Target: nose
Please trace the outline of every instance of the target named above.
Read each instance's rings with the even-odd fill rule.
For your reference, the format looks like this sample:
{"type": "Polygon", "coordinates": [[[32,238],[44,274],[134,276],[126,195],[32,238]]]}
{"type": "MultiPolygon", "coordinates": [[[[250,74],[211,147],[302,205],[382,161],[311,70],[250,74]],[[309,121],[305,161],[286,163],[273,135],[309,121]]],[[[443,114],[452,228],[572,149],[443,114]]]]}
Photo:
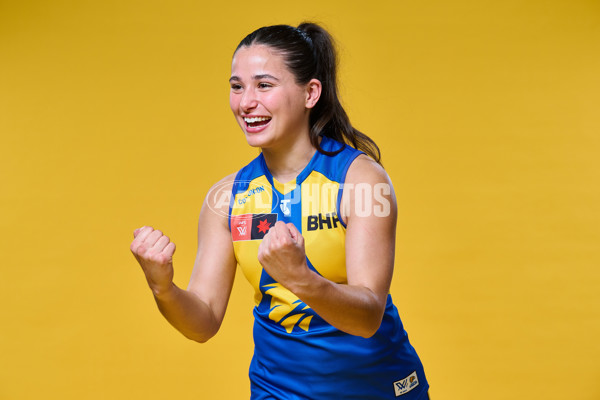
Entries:
{"type": "Polygon", "coordinates": [[[245,90],[244,90],[241,97],[240,102],[240,106],[244,112],[247,112],[257,107],[258,103],[257,97],[255,92],[253,89],[249,88],[245,90]]]}

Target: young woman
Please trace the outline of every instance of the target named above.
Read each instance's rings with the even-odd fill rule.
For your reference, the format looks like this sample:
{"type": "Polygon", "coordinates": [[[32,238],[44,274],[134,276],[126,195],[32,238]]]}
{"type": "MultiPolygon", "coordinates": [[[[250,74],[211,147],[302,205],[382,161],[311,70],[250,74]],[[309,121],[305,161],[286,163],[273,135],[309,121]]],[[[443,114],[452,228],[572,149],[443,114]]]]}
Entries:
{"type": "Polygon", "coordinates": [[[255,290],[254,327],[255,352],[250,368],[252,399],[396,399],[426,399],[428,387],[421,362],[409,341],[389,293],[394,261],[396,218],[396,202],[389,178],[379,163],[379,149],[371,139],[352,127],[337,97],[335,51],[329,34],[317,24],[304,23],[297,27],[282,25],[260,28],[243,39],[234,53],[232,64],[230,106],[250,146],[261,148],[261,154],[243,169],[216,184],[202,207],[199,220],[197,258],[187,291],[174,285],[172,259],[175,247],[168,237],[148,226],[135,230],[131,249],[142,268],[161,312],[172,325],[189,338],[203,343],[217,333],[224,316],[238,263],[255,290]],[[215,192],[231,195],[226,205],[215,192]]]}

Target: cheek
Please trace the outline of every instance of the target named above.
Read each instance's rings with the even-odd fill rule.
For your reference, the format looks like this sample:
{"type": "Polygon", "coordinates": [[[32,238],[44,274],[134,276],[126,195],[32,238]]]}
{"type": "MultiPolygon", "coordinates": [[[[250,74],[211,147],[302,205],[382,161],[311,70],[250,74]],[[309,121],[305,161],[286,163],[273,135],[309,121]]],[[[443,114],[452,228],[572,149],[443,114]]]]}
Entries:
{"type": "Polygon", "coordinates": [[[287,108],[296,112],[305,110],[305,105],[306,101],[304,92],[300,89],[294,88],[294,90],[290,90],[287,94],[286,99],[286,104],[287,108]]]}
{"type": "Polygon", "coordinates": [[[280,101],[278,97],[277,93],[271,92],[267,92],[263,93],[260,93],[256,100],[268,111],[272,112],[276,110],[280,101]]]}
{"type": "Polygon", "coordinates": [[[240,96],[232,93],[231,95],[230,93],[230,107],[235,119],[238,124],[242,129],[244,128],[242,120],[241,120],[238,115],[239,107],[240,100],[239,102],[240,96]]]}
{"type": "Polygon", "coordinates": [[[239,107],[239,100],[240,96],[236,94],[232,93],[230,93],[230,97],[229,101],[231,110],[232,110],[235,114],[239,107]]]}
{"type": "Polygon", "coordinates": [[[304,99],[300,97],[289,97],[286,105],[287,111],[291,118],[295,119],[303,119],[306,109],[304,99]]]}

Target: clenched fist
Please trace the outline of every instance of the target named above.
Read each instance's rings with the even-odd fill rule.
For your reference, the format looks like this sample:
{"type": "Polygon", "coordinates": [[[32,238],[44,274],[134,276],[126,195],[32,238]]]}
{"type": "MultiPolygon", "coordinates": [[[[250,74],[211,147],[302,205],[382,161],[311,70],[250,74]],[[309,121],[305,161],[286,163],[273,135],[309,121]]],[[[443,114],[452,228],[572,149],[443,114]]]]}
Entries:
{"type": "Polygon", "coordinates": [[[168,291],[172,286],[174,273],[172,260],[175,249],[175,244],[159,230],[155,230],[151,227],[145,226],[134,231],[134,239],[130,247],[133,254],[141,266],[151,289],[155,295],[168,291]]]}
{"type": "Polygon", "coordinates": [[[258,253],[258,260],[269,275],[279,283],[291,290],[294,284],[300,283],[307,279],[307,275],[311,273],[306,262],[306,256],[304,244],[304,239],[296,227],[291,223],[286,224],[279,220],[267,233],[259,246],[258,253]]]}

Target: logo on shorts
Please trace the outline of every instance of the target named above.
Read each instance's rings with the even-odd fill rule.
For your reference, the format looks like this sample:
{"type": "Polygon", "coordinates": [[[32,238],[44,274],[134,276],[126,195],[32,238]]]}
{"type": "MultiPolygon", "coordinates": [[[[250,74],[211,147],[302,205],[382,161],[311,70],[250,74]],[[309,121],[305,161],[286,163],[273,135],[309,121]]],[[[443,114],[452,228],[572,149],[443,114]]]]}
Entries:
{"type": "Polygon", "coordinates": [[[394,388],[396,397],[403,395],[407,393],[419,385],[416,370],[407,377],[401,380],[394,382],[394,388]]]}

